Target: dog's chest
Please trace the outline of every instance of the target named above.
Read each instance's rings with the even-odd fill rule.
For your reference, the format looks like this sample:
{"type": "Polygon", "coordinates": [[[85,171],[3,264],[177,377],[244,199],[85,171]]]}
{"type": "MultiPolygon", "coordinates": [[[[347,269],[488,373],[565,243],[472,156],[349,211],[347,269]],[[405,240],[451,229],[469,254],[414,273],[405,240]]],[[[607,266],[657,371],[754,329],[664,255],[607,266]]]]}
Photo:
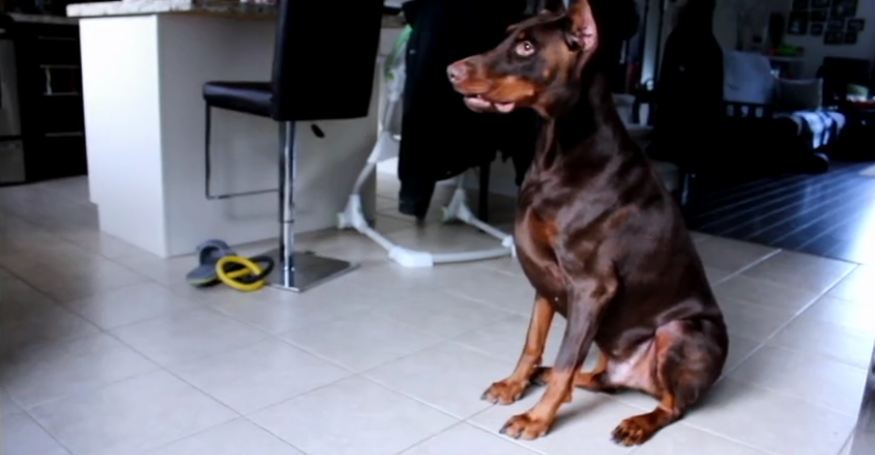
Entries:
{"type": "Polygon", "coordinates": [[[555,220],[540,216],[533,210],[527,209],[521,211],[517,222],[515,235],[517,251],[523,270],[538,293],[542,296],[552,300],[565,298],[566,290],[566,280],[557,258],[557,245],[559,233],[555,220]]]}

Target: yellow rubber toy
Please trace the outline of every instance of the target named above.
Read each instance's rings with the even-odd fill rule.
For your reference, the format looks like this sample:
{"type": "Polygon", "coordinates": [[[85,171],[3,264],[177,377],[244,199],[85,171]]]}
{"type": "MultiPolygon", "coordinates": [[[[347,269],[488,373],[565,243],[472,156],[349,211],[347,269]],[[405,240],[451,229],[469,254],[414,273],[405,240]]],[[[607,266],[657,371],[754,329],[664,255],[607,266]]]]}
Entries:
{"type": "Polygon", "coordinates": [[[245,292],[251,292],[259,290],[266,285],[266,281],[263,279],[250,283],[246,283],[236,280],[246,276],[258,276],[262,274],[263,270],[259,265],[247,258],[239,256],[225,256],[218,261],[216,265],[216,272],[220,281],[226,285],[234,289],[245,292]],[[245,268],[229,272],[225,272],[226,265],[235,264],[245,268]]]}

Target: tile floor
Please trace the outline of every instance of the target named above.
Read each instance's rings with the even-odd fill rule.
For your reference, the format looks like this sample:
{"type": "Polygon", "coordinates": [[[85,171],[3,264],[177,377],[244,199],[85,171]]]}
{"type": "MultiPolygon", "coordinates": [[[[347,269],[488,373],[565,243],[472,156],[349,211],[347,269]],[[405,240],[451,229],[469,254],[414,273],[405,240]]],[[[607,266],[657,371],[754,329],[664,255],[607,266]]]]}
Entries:
{"type": "MultiPolygon", "coordinates": [[[[72,179],[0,190],[0,453],[7,455],[89,454],[440,454],[516,455],[533,454],[742,454],[835,455],[847,450],[875,337],[875,268],[697,234],[697,243],[728,319],[733,348],[724,376],[702,406],[640,448],[621,448],[610,443],[609,432],[623,418],[652,409],[655,400],[633,393],[608,396],[578,391],[549,436],[534,442],[508,440],[496,433],[505,420],[538,399],[537,389],[512,407],[494,407],[478,399],[486,385],[510,372],[525,332],[533,292],[512,259],[418,270],[403,269],[387,262],[378,248],[351,232],[306,236],[305,245],[319,252],[362,262],[360,270],[299,296],[268,289],[254,295],[225,289],[194,290],[182,280],[193,258],[163,260],[97,231],[96,209],[88,203],[85,179],[72,179]]],[[[424,232],[392,212],[394,187],[381,191],[379,224],[399,239],[443,248],[459,248],[488,241],[481,235],[459,227],[434,227],[424,232]]],[[[553,330],[547,358],[555,354],[560,330],[553,330]]],[[[264,244],[242,247],[244,253],[257,253],[264,244]]]]}

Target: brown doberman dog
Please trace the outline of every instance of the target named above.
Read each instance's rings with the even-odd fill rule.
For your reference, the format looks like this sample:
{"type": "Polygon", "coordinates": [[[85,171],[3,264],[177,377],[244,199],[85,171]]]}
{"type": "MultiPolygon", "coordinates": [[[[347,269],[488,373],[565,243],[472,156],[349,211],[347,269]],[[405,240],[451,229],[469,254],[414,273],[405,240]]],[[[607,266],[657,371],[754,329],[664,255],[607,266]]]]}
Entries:
{"type": "Polygon", "coordinates": [[[623,126],[614,106],[606,73],[615,65],[621,42],[630,35],[636,18],[631,0],[578,0],[565,11],[544,12],[511,28],[509,37],[494,50],[456,62],[448,68],[449,77],[469,108],[477,111],[506,113],[519,108],[533,108],[543,119],[538,148],[519,195],[515,237],[520,264],[537,293],[524,351],[514,372],[485,391],[484,399],[505,405],[518,400],[533,381],[547,384],[543,397],[530,411],[510,419],[501,431],[514,438],[534,439],[547,434],[562,403],[570,400],[573,386],[598,391],[635,388],[661,400],[655,411],[623,420],[613,432],[614,441],[626,445],[642,444],[660,429],[682,417],[719,378],[727,355],[728,339],[725,323],[679,209],[623,126]],[[555,311],[568,320],[554,368],[540,368],[545,342],[555,311]],[[594,341],[601,354],[594,372],[582,373],[580,369],[594,341]]]}

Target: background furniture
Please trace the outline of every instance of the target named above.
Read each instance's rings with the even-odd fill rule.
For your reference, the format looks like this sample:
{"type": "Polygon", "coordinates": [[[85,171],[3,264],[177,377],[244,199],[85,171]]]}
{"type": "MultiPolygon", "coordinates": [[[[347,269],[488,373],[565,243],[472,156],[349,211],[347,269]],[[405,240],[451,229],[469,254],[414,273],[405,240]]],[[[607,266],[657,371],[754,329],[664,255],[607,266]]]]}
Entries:
{"type": "MultiPolygon", "coordinates": [[[[271,82],[207,82],[203,87],[203,96],[206,103],[206,157],[210,163],[210,114],[213,107],[269,118],[280,124],[279,187],[280,230],[279,249],[269,254],[278,259],[274,272],[268,280],[272,285],[289,290],[300,291],[354,268],[351,263],[295,251],[295,209],[294,186],[296,180],[297,160],[295,142],[297,122],[304,121],[345,119],[366,117],[369,113],[381,24],[383,0],[347,0],[343,5],[305,0],[279,0],[271,82]],[[334,14],[339,6],[344,14],[334,14]],[[324,21],[332,18],[330,25],[324,21]]],[[[207,167],[206,180],[208,198],[210,175],[207,167]]]]}
{"type": "Polygon", "coordinates": [[[746,150],[755,150],[760,160],[766,160],[776,167],[792,167],[796,161],[806,161],[814,153],[824,151],[838,140],[846,121],[845,116],[824,103],[823,80],[790,80],[777,78],[768,57],[759,54],[733,51],[725,53],[725,78],[724,97],[727,103],[727,117],[724,136],[729,153],[737,154],[746,150]]]}
{"type": "Polygon", "coordinates": [[[843,58],[833,57],[826,57],[818,72],[818,76],[824,80],[824,98],[826,103],[830,105],[841,105],[845,103],[848,91],[848,85],[853,84],[865,86],[871,86],[873,82],[872,66],[869,61],[860,59],[843,58]]]}
{"type": "MultiPolygon", "coordinates": [[[[117,2],[69,5],[68,14],[80,17],[90,200],[98,206],[100,230],[162,257],[191,254],[196,245],[210,238],[221,238],[233,245],[277,238],[277,198],[275,193],[213,202],[204,198],[204,121],[203,84],[210,80],[267,81],[271,77],[276,20],[275,7],[237,3],[176,0],[172,2],[117,2]]],[[[296,130],[295,147],[299,150],[298,177],[295,187],[297,233],[336,228],[336,213],[344,207],[357,175],[376,141],[378,86],[375,82],[368,117],[356,119],[302,122],[296,130]]],[[[213,114],[213,189],[218,193],[233,193],[276,187],[279,140],[276,123],[269,119],[217,109],[213,114]]],[[[374,183],[369,184],[364,202],[370,214],[375,204],[374,183]]],[[[327,18],[325,33],[340,33],[327,18]]],[[[314,36],[299,44],[309,45],[320,37],[314,36]]],[[[391,48],[392,37],[383,48],[391,48]]]]}
{"type": "Polygon", "coordinates": [[[12,184],[85,174],[87,172],[80,70],[80,54],[77,22],[69,19],[11,14],[0,17],[0,55],[3,61],[0,70],[0,112],[0,184],[12,184]]]}

